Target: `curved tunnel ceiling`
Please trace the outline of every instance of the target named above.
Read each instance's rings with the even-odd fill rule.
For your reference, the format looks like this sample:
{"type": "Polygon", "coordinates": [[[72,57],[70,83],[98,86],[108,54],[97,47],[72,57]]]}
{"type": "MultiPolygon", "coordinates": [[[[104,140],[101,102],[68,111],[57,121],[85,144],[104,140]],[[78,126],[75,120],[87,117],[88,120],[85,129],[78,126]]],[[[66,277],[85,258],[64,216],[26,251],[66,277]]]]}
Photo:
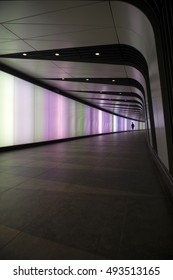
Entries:
{"type": "Polygon", "coordinates": [[[149,88],[148,62],[150,57],[150,46],[148,46],[148,39],[154,45],[154,38],[151,26],[148,20],[142,12],[133,6],[123,2],[113,1],[44,1],[40,8],[40,1],[2,1],[0,14],[2,21],[0,26],[1,30],[0,41],[0,62],[34,78],[56,88],[56,92],[62,92],[94,105],[111,113],[116,114],[137,120],[145,120],[146,95],[149,88]]]}

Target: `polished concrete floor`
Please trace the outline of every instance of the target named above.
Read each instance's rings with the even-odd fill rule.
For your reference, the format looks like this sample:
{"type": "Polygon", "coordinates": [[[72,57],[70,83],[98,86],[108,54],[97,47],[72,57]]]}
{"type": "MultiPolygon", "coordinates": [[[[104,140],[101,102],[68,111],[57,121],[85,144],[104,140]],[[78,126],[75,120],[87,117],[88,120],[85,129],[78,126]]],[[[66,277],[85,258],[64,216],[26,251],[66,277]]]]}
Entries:
{"type": "Polygon", "coordinates": [[[15,151],[2,152],[0,156],[0,259],[173,259],[173,206],[159,181],[157,171],[153,163],[145,141],[145,132],[128,132],[89,138],[15,151]]]}

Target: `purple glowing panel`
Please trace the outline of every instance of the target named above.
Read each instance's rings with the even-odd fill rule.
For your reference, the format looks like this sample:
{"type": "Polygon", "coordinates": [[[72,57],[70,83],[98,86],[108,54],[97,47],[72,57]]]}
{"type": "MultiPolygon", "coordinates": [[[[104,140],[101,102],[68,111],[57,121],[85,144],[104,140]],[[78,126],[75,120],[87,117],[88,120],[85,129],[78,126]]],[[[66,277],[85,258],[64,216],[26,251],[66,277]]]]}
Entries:
{"type": "Polygon", "coordinates": [[[14,144],[17,145],[17,144],[30,143],[34,141],[34,85],[17,78],[15,78],[14,93],[14,144]]]}
{"type": "Polygon", "coordinates": [[[85,135],[89,135],[90,133],[90,124],[91,124],[89,120],[90,120],[90,115],[91,107],[87,106],[85,106],[84,113],[84,133],[85,135]]]}
{"type": "MultiPolygon", "coordinates": [[[[49,140],[57,139],[58,138],[58,134],[59,126],[58,127],[59,121],[58,123],[59,117],[59,105],[59,100],[58,95],[53,93],[49,93],[49,125],[49,140]]],[[[62,129],[61,127],[60,130],[62,129]]]]}
{"type": "Polygon", "coordinates": [[[63,107],[61,108],[63,109],[62,112],[62,119],[61,124],[62,122],[63,127],[61,127],[61,128],[63,132],[63,138],[68,138],[69,136],[70,127],[71,123],[70,125],[70,121],[69,117],[67,113],[69,110],[69,104],[68,100],[69,102],[68,98],[66,98],[62,96],[62,103],[61,103],[63,107]]]}

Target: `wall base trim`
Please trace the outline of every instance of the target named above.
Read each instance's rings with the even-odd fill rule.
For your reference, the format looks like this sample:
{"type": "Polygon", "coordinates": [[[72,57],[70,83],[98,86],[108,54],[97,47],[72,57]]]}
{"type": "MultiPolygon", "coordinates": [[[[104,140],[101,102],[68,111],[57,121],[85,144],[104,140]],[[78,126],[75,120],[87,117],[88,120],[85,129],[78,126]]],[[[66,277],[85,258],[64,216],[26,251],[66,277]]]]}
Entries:
{"type": "Polygon", "coordinates": [[[156,153],[148,142],[147,140],[147,144],[151,154],[153,160],[158,171],[159,177],[160,180],[164,188],[164,189],[172,201],[173,203],[173,178],[169,171],[161,161],[156,153]]]}
{"type": "MultiPolygon", "coordinates": [[[[109,133],[94,134],[78,136],[66,138],[52,140],[37,142],[22,144],[15,145],[9,146],[0,147],[0,152],[10,151],[15,150],[29,148],[38,147],[38,146],[54,144],[62,142],[70,141],[75,140],[79,140],[83,138],[93,137],[98,136],[106,135],[118,133],[127,132],[132,131],[130,130],[126,130],[126,131],[108,132],[109,133]]],[[[137,131],[142,131],[140,130],[134,130],[137,131]]]]}

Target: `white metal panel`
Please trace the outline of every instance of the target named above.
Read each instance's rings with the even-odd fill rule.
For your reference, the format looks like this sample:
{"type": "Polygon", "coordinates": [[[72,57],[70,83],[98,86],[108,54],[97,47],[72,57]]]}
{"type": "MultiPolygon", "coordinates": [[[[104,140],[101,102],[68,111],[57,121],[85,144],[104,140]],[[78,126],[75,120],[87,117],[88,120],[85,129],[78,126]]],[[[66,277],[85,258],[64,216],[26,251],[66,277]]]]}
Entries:
{"type": "Polygon", "coordinates": [[[104,28],[102,29],[97,29],[86,31],[77,32],[61,34],[57,34],[54,38],[51,36],[39,40],[37,39],[25,39],[25,41],[37,50],[57,49],[60,48],[80,47],[84,46],[97,45],[111,44],[118,43],[118,40],[115,40],[114,33],[114,29],[112,28],[104,28]],[[105,33],[104,37],[103,33],[105,33]]]}
{"type": "MultiPolygon", "coordinates": [[[[91,4],[90,1],[80,1],[43,1],[36,0],[32,1],[0,1],[0,14],[1,22],[14,21],[19,20],[19,18],[21,22],[24,21],[29,20],[31,16],[37,15],[36,16],[43,14],[47,12],[48,13],[54,12],[57,10],[62,10],[77,7],[79,6],[91,4]]],[[[93,3],[95,2],[94,0],[93,3]]]]}
{"type": "Polygon", "coordinates": [[[32,11],[30,15],[26,19],[26,15],[21,18],[21,12],[16,19],[11,15],[11,22],[21,23],[50,24],[71,24],[82,25],[109,26],[113,26],[113,22],[110,15],[110,11],[108,3],[104,2],[98,2],[96,3],[92,1],[68,1],[71,5],[71,7],[63,7],[66,1],[55,1],[56,8],[51,6],[52,1],[45,1],[45,5],[47,5],[47,7],[44,7],[44,0],[43,3],[43,8],[46,12],[42,13],[37,8],[36,12],[32,11]],[[62,5],[61,7],[58,5],[62,5]],[[48,6],[49,4],[49,9],[48,6]]]}
{"type": "MultiPolygon", "coordinates": [[[[8,23],[3,25],[8,29],[6,32],[8,31],[11,36],[15,37],[14,36],[13,33],[17,35],[18,36],[23,39],[34,39],[34,38],[39,40],[55,40],[59,38],[59,36],[65,36],[65,34],[69,35],[74,33],[77,32],[85,32],[93,29],[96,30],[109,28],[111,27],[100,27],[87,25],[89,26],[83,25],[63,24],[36,24],[32,23],[28,24],[22,23],[8,23]],[[12,32],[11,34],[8,30],[10,30],[12,32]]],[[[5,34],[5,29],[4,32],[5,34]]]]}
{"type": "Polygon", "coordinates": [[[152,27],[149,21],[145,15],[144,13],[134,6],[125,2],[111,1],[111,5],[115,22],[118,35],[120,43],[128,44],[133,46],[135,47],[144,54],[145,58],[148,59],[150,55],[151,51],[151,47],[154,43],[154,35],[152,27]]]}

